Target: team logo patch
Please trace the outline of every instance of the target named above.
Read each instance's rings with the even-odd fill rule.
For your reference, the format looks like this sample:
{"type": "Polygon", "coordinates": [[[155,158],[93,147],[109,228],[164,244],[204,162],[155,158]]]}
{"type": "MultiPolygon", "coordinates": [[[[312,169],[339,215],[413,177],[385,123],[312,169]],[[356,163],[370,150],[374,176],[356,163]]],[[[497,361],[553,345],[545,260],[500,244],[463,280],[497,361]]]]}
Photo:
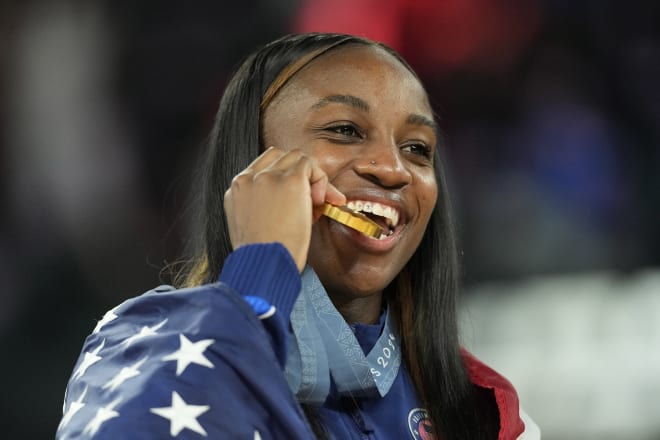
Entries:
{"type": "Polygon", "coordinates": [[[420,408],[415,408],[410,411],[408,415],[408,425],[412,438],[416,440],[437,440],[431,422],[430,417],[426,409],[420,408]]]}

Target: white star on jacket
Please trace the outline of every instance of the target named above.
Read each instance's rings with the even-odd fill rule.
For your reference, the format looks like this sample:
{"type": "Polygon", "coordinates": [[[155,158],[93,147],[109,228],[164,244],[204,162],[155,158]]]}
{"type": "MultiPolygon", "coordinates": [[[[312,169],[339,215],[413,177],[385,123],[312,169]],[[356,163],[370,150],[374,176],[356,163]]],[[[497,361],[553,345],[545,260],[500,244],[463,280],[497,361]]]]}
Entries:
{"type": "Polygon", "coordinates": [[[151,327],[147,326],[142,327],[139,332],[125,339],[123,343],[127,347],[137,340],[144,338],[148,336],[152,336],[156,334],[159,329],[166,323],[168,319],[164,319],[164,320],[157,324],[151,327]]]}
{"type": "Polygon", "coordinates": [[[98,321],[92,333],[93,334],[95,334],[99,332],[105,325],[119,317],[113,312],[117,309],[115,308],[105,313],[101,320],[98,321]]]}
{"type": "Polygon", "coordinates": [[[203,354],[206,349],[216,341],[213,339],[205,339],[193,343],[182,334],[179,334],[180,344],[180,348],[176,351],[162,358],[163,361],[176,360],[177,364],[176,375],[180,376],[190,363],[198,364],[210,368],[214,368],[214,365],[203,354]]]}
{"type": "Polygon", "coordinates": [[[98,347],[91,352],[85,352],[83,361],[81,363],[78,368],[74,373],[72,377],[73,380],[81,378],[85,373],[89,367],[102,359],[98,354],[101,350],[105,344],[105,338],[98,347]]]}
{"type": "Polygon", "coordinates": [[[108,382],[101,388],[108,389],[112,391],[115,389],[125,381],[142,373],[138,368],[147,360],[147,356],[134,364],[128,367],[123,368],[108,382]]]}
{"type": "Polygon", "coordinates": [[[86,386],[81,394],[78,399],[70,404],[68,410],[66,410],[60,423],[60,426],[63,427],[67,425],[68,423],[77,412],[85,406],[85,403],[82,402],[88,390],[86,386]]]}
{"type": "Polygon", "coordinates": [[[111,419],[119,416],[120,414],[113,409],[120,403],[120,399],[117,399],[108,405],[104,407],[99,408],[96,413],[94,417],[86,426],[83,431],[83,434],[91,434],[92,436],[96,434],[100,428],[102,424],[111,419]]]}
{"type": "Polygon", "coordinates": [[[173,437],[177,436],[183,429],[189,429],[206,437],[207,433],[196,418],[209,410],[211,406],[205,405],[188,405],[176,391],[172,391],[171,407],[150,408],[150,412],[170,420],[170,435],[173,437]]]}

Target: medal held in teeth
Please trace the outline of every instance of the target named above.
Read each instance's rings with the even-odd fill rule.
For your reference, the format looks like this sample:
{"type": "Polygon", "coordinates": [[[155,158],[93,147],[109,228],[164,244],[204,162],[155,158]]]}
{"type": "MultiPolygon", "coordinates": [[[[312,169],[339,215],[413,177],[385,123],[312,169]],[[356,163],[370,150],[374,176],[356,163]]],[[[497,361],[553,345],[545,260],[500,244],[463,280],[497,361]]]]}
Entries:
{"type": "Polygon", "coordinates": [[[370,237],[377,238],[386,233],[381,226],[363,214],[353,210],[345,206],[336,206],[325,202],[323,214],[336,221],[360,232],[370,237]]]}

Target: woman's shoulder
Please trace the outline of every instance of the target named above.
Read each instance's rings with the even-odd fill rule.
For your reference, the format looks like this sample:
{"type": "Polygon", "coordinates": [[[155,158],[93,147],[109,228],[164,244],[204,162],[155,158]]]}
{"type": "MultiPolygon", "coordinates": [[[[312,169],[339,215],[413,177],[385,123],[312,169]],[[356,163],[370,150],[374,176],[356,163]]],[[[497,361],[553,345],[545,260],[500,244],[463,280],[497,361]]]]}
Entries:
{"type": "Polygon", "coordinates": [[[144,427],[144,439],[165,438],[168,431],[175,435],[185,429],[210,437],[237,438],[258,438],[256,433],[280,430],[302,434],[291,438],[306,438],[306,426],[298,414],[297,405],[281,372],[279,362],[271,346],[270,338],[250,304],[242,295],[223,283],[219,282],[191,288],[177,289],[170,286],[160,286],[122,303],[105,314],[87,338],[67,387],[63,416],[56,438],[71,438],[83,435],[95,438],[122,438],[136,426],[144,427]],[[274,425],[265,419],[251,416],[252,402],[264,412],[278,412],[282,415],[274,425]],[[264,396],[279,396],[275,409],[264,396]],[[243,397],[253,395],[252,400],[243,397]]]}

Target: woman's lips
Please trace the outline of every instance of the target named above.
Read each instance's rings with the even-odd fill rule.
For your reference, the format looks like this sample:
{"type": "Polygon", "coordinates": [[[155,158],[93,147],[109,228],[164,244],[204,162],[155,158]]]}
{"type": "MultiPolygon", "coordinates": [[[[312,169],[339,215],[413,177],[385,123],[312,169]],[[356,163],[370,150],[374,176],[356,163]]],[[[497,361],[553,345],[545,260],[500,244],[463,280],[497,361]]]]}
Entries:
{"type": "Polygon", "coordinates": [[[367,215],[380,224],[383,234],[376,238],[372,238],[350,228],[327,219],[330,232],[342,235],[363,251],[375,253],[380,253],[389,251],[401,240],[403,231],[407,229],[408,220],[410,216],[401,194],[396,191],[389,191],[378,188],[367,188],[363,187],[351,189],[339,188],[344,194],[347,200],[346,207],[365,215],[367,215]]]}
{"type": "Polygon", "coordinates": [[[378,253],[383,253],[392,250],[401,238],[402,231],[405,229],[405,224],[401,224],[394,228],[389,235],[379,238],[373,238],[366,235],[351,228],[326,218],[331,232],[337,233],[345,237],[355,244],[358,249],[369,252],[378,253]]]}

